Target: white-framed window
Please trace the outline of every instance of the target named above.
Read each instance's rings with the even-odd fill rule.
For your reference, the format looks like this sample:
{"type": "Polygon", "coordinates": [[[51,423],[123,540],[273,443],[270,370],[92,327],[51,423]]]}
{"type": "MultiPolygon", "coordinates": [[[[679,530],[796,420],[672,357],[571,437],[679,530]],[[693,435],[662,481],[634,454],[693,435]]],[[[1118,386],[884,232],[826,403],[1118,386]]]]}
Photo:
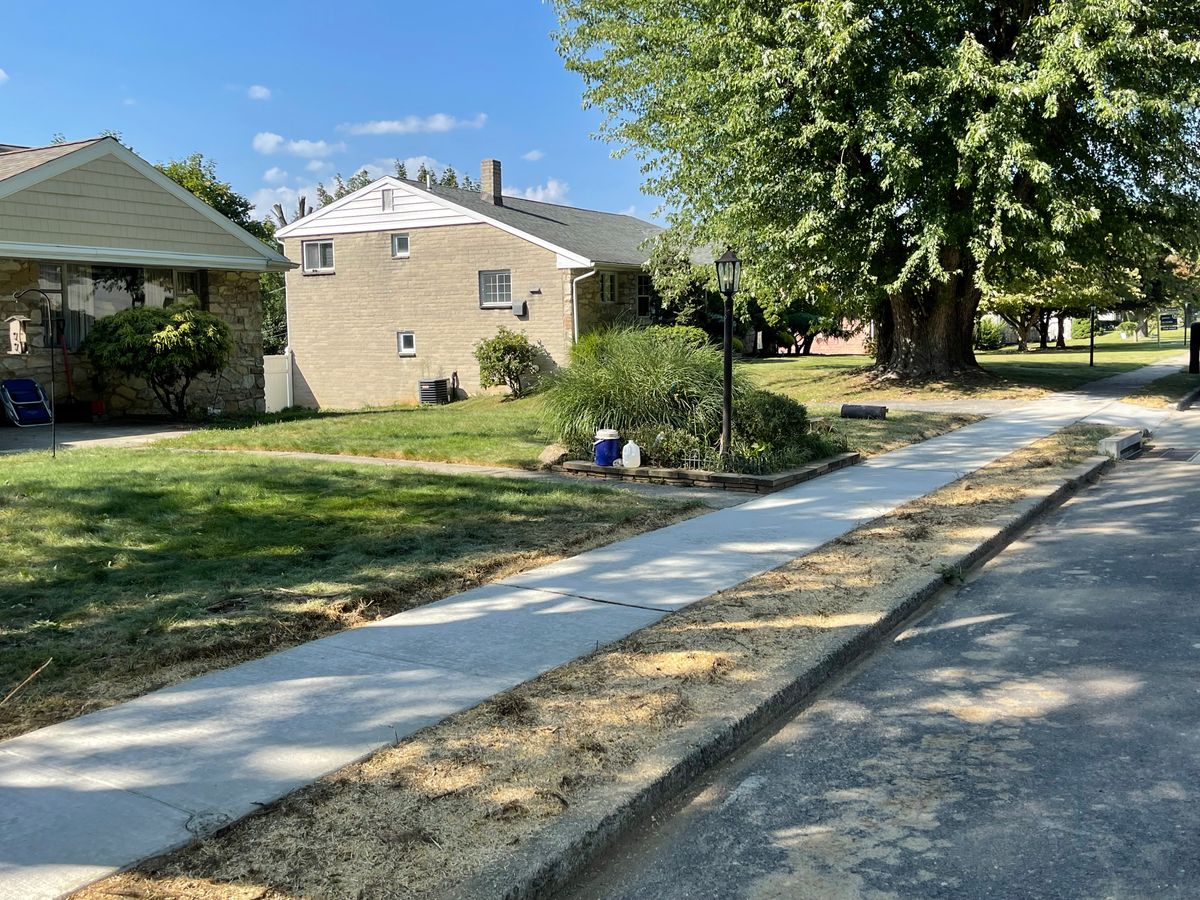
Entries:
{"type": "Polygon", "coordinates": [[[334,245],[332,240],[302,242],[302,271],[306,274],[332,274],[334,270],[334,245]]]}
{"type": "Polygon", "coordinates": [[[615,272],[602,272],[598,274],[599,298],[602,303],[612,303],[617,301],[617,277],[615,272]]]}
{"type": "Polygon", "coordinates": [[[394,197],[393,190],[389,188],[385,188],[381,190],[382,205],[382,211],[389,212],[393,210],[394,206],[394,197]]]}
{"type": "Polygon", "coordinates": [[[652,315],[654,309],[656,296],[652,277],[647,274],[638,274],[637,279],[637,317],[648,317],[652,315]]]}
{"type": "Polygon", "coordinates": [[[398,331],[396,335],[398,355],[402,357],[411,357],[416,355],[415,337],[415,333],[411,331],[398,331]]]}
{"type": "Polygon", "coordinates": [[[408,258],[410,254],[410,242],[408,233],[401,233],[391,235],[391,247],[392,257],[398,259],[408,258]]]}
{"type": "Polygon", "coordinates": [[[511,270],[483,270],[479,272],[479,300],[481,308],[511,308],[512,304],[511,283],[511,270]]]}

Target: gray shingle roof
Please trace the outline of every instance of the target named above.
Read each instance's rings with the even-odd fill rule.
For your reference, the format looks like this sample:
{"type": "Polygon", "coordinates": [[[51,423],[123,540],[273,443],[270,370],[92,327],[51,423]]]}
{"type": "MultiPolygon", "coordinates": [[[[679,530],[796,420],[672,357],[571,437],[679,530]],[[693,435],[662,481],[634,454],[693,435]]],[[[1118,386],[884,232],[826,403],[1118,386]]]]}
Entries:
{"type": "Polygon", "coordinates": [[[409,181],[412,185],[472,211],[496,220],[598,263],[635,266],[645,264],[650,252],[647,240],[662,231],[660,227],[627,215],[602,212],[505,196],[502,205],[497,206],[483,200],[479,192],[409,181]]]}
{"type": "Polygon", "coordinates": [[[11,150],[0,153],[0,181],[17,175],[41,165],[67,155],[105,138],[99,138],[82,141],[50,145],[45,147],[11,150]]]}

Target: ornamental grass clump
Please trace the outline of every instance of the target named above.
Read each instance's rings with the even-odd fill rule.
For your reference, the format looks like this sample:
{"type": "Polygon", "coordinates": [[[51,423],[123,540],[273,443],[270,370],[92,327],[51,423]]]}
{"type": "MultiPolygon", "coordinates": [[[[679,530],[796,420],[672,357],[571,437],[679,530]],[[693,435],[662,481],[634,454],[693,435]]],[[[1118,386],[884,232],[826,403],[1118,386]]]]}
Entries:
{"type": "Polygon", "coordinates": [[[725,459],[717,453],[721,427],[723,385],[721,348],[669,328],[618,327],[585,335],[572,349],[569,365],[549,378],[544,397],[548,427],[576,458],[589,457],[596,431],[611,428],[640,445],[644,461],[652,465],[732,470],[755,473],[788,468],[837,449],[830,441],[810,434],[805,406],[790,398],[752,387],[737,371],[734,376],[733,447],[725,459]]]}
{"type": "MultiPolygon", "coordinates": [[[[625,435],[649,429],[681,430],[704,439],[719,433],[722,413],[722,357],[720,348],[683,340],[664,329],[617,327],[584,335],[572,348],[569,365],[551,377],[545,393],[548,426],[574,454],[588,452],[598,429],[615,428],[625,435]]],[[[734,398],[748,390],[740,377],[734,376],[734,398]]]]}

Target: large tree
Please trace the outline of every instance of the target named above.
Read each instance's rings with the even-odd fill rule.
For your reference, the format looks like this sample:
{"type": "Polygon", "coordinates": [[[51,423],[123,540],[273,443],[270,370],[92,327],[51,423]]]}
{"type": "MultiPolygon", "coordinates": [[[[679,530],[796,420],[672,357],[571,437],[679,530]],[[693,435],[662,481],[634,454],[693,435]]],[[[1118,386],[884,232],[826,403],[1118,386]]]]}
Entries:
{"type": "Polygon", "coordinates": [[[975,365],[971,336],[981,296],[1030,271],[1054,271],[1064,264],[1134,268],[1150,253],[1189,243],[1182,235],[1200,220],[1196,103],[1200,94],[1200,15],[1192,0],[962,0],[863,0],[555,0],[560,16],[560,47],[569,67],[584,76],[586,102],[606,111],[603,134],[643,160],[649,190],[667,199],[674,221],[692,226],[710,245],[734,245],[756,270],[786,274],[791,291],[830,290],[858,305],[876,304],[878,364],[896,375],[946,375],[975,365]]]}

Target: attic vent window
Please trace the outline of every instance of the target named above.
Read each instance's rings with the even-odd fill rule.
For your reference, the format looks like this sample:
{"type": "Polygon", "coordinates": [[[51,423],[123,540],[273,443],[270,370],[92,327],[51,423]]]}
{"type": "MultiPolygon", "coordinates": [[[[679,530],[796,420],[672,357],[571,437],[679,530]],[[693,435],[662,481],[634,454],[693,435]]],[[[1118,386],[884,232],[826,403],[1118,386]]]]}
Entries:
{"type": "Polygon", "coordinates": [[[394,192],[389,187],[381,190],[382,200],[382,211],[387,212],[392,211],[394,207],[394,192]]]}

